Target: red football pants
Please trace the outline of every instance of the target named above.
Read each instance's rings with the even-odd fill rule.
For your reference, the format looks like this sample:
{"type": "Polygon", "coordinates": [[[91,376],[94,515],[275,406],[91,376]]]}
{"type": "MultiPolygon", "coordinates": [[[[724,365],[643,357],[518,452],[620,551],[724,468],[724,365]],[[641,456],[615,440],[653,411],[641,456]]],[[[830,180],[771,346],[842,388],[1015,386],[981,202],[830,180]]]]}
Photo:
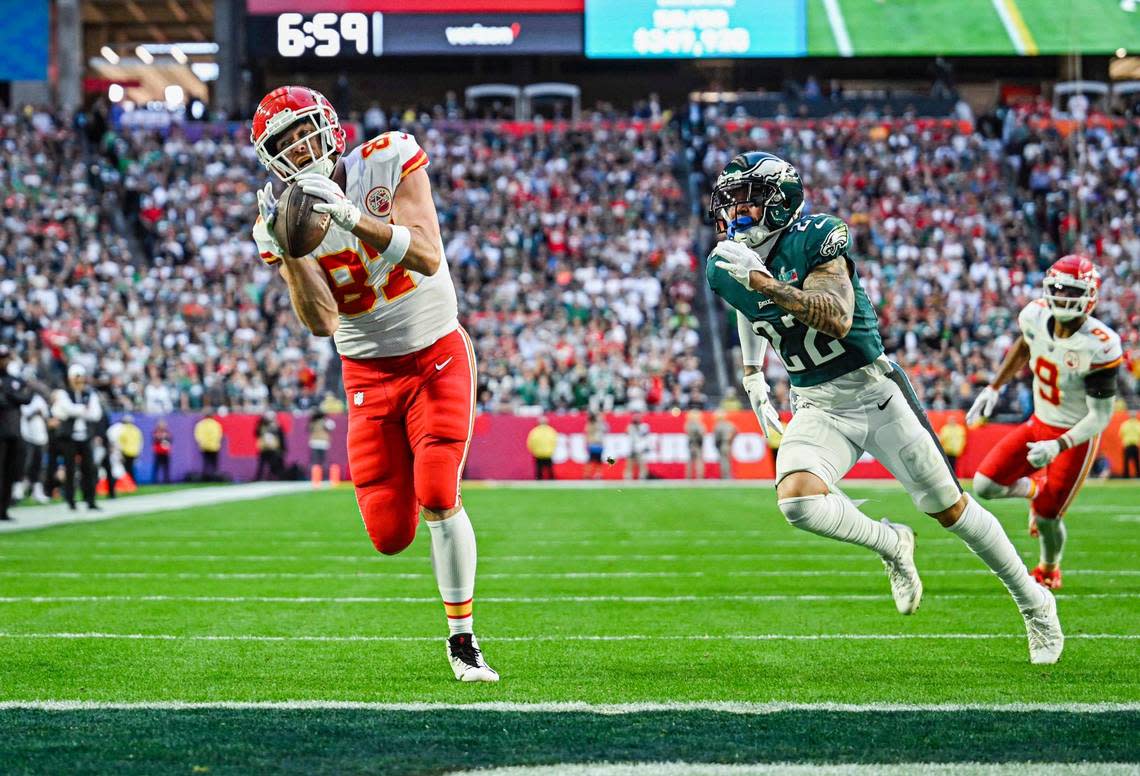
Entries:
{"type": "Polygon", "coordinates": [[[348,458],[361,515],[375,548],[384,554],[396,554],[414,540],[421,506],[440,512],[460,504],[460,482],[473,429],[476,370],[473,347],[466,332],[459,328],[425,349],[402,356],[367,359],[341,358],[348,406],[348,458]]]}
{"type": "MultiPolygon", "coordinates": [[[[1047,519],[1060,518],[1070,505],[1083,483],[1094,461],[1100,438],[1098,434],[1087,442],[1062,452],[1042,470],[1038,492],[1031,504],[1034,514],[1047,519]]],[[[1056,439],[1069,429],[1047,425],[1034,415],[1005,436],[984,458],[976,471],[1001,485],[1009,486],[1021,477],[1028,476],[1037,471],[1027,460],[1028,443],[1056,439]]]]}

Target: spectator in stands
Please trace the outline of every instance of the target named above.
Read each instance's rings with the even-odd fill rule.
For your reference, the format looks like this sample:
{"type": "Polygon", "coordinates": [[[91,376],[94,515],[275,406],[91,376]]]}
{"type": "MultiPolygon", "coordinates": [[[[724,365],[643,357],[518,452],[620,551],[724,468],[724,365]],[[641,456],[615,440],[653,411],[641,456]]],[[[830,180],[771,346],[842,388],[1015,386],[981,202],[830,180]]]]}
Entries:
{"type": "Polygon", "coordinates": [[[158,419],[152,434],[152,452],[153,456],[152,483],[157,484],[161,482],[169,484],[171,480],[170,475],[170,462],[172,450],[173,438],[165,419],[158,419]]]}
{"type": "Polygon", "coordinates": [[[96,463],[94,459],[94,442],[103,414],[102,405],[96,391],[87,384],[87,371],[82,365],[75,363],[67,368],[68,389],[56,392],[56,400],[52,407],[52,415],[59,420],[60,449],[64,458],[64,471],[63,492],[70,509],[76,511],[75,484],[77,468],[83,497],[89,510],[100,510],[96,503],[96,463]]]}
{"type": "Polygon", "coordinates": [[[966,446],[968,433],[963,414],[958,411],[949,415],[939,432],[939,440],[952,470],[957,474],[957,463],[966,446]]]}
{"type": "Polygon", "coordinates": [[[555,479],[554,469],[552,460],[557,446],[558,432],[550,425],[546,416],[541,416],[537,424],[528,434],[526,442],[527,448],[535,460],[535,480],[551,479],[555,479]]]}
{"type": "Polygon", "coordinates": [[[1123,451],[1123,478],[1140,477],[1140,411],[1135,411],[1130,418],[1126,419],[1121,425],[1118,431],[1123,451]]]}
{"type": "Polygon", "coordinates": [[[218,461],[223,441],[224,433],[223,427],[216,417],[212,408],[206,408],[202,417],[194,426],[194,437],[202,458],[202,467],[200,477],[203,482],[217,481],[218,461]]]}

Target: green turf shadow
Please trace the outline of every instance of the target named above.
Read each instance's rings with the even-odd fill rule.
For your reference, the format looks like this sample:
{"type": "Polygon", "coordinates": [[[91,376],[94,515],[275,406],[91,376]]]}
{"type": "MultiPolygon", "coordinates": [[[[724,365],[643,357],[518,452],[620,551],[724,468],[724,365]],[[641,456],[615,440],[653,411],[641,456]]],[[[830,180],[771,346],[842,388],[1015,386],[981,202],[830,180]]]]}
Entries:
{"type": "Polygon", "coordinates": [[[55,773],[354,773],[421,774],[475,767],[596,762],[680,761],[716,763],[812,762],[817,763],[973,762],[1128,762],[1140,760],[1139,712],[881,712],[791,711],[750,715],[705,711],[673,711],[618,714],[513,712],[445,710],[435,711],[229,709],[44,711],[19,709],[0,712],[0,761],[6,774],[55,773]]]}

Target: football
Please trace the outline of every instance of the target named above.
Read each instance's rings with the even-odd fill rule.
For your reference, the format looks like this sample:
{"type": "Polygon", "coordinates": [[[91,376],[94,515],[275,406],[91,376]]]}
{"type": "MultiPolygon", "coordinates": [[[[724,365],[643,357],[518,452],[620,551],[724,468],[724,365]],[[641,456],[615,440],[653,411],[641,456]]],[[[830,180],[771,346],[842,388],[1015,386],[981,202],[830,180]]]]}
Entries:
{"type": "Polygon", "coordinates": [[[277,214],[273,224],[274,233],[278,242],[290,256],[297,257],[305,256],[314,251],[323,240],[331,224],[331,215],[315,212],[312,207],[322,201],[317,198],[306,194],[295,183],[287,186],[278,200],[277,214]]]}
{"type": "MultiPolygon", "coordinates": [[[[317,212],[312,209],[320,200],[301,191],[300,187],[294,183],[286,185],[283,191],[278,192],[277,216],[274,220],[273,231],[278,242],[290,256],[299,257],[305,256],[314,251],[321,243],[331,225],[331,218],[330,214],[317,212]]],[[[346,176],[343,161],[338,161],[331,179],[344,191],[346,176]]]]}

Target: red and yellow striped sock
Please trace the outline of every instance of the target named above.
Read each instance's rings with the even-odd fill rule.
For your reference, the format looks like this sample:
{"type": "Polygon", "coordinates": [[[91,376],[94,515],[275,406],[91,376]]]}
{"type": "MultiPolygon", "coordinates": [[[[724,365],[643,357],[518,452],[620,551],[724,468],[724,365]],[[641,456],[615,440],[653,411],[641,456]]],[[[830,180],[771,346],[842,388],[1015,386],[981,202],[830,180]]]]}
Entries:
{"type": "Polygon", "coordinates": [[[444,601],[444,607],[448,620],[450,635],[473,632],[473,598],[469,598],[465,601],[455,603],[444,601]]]}

